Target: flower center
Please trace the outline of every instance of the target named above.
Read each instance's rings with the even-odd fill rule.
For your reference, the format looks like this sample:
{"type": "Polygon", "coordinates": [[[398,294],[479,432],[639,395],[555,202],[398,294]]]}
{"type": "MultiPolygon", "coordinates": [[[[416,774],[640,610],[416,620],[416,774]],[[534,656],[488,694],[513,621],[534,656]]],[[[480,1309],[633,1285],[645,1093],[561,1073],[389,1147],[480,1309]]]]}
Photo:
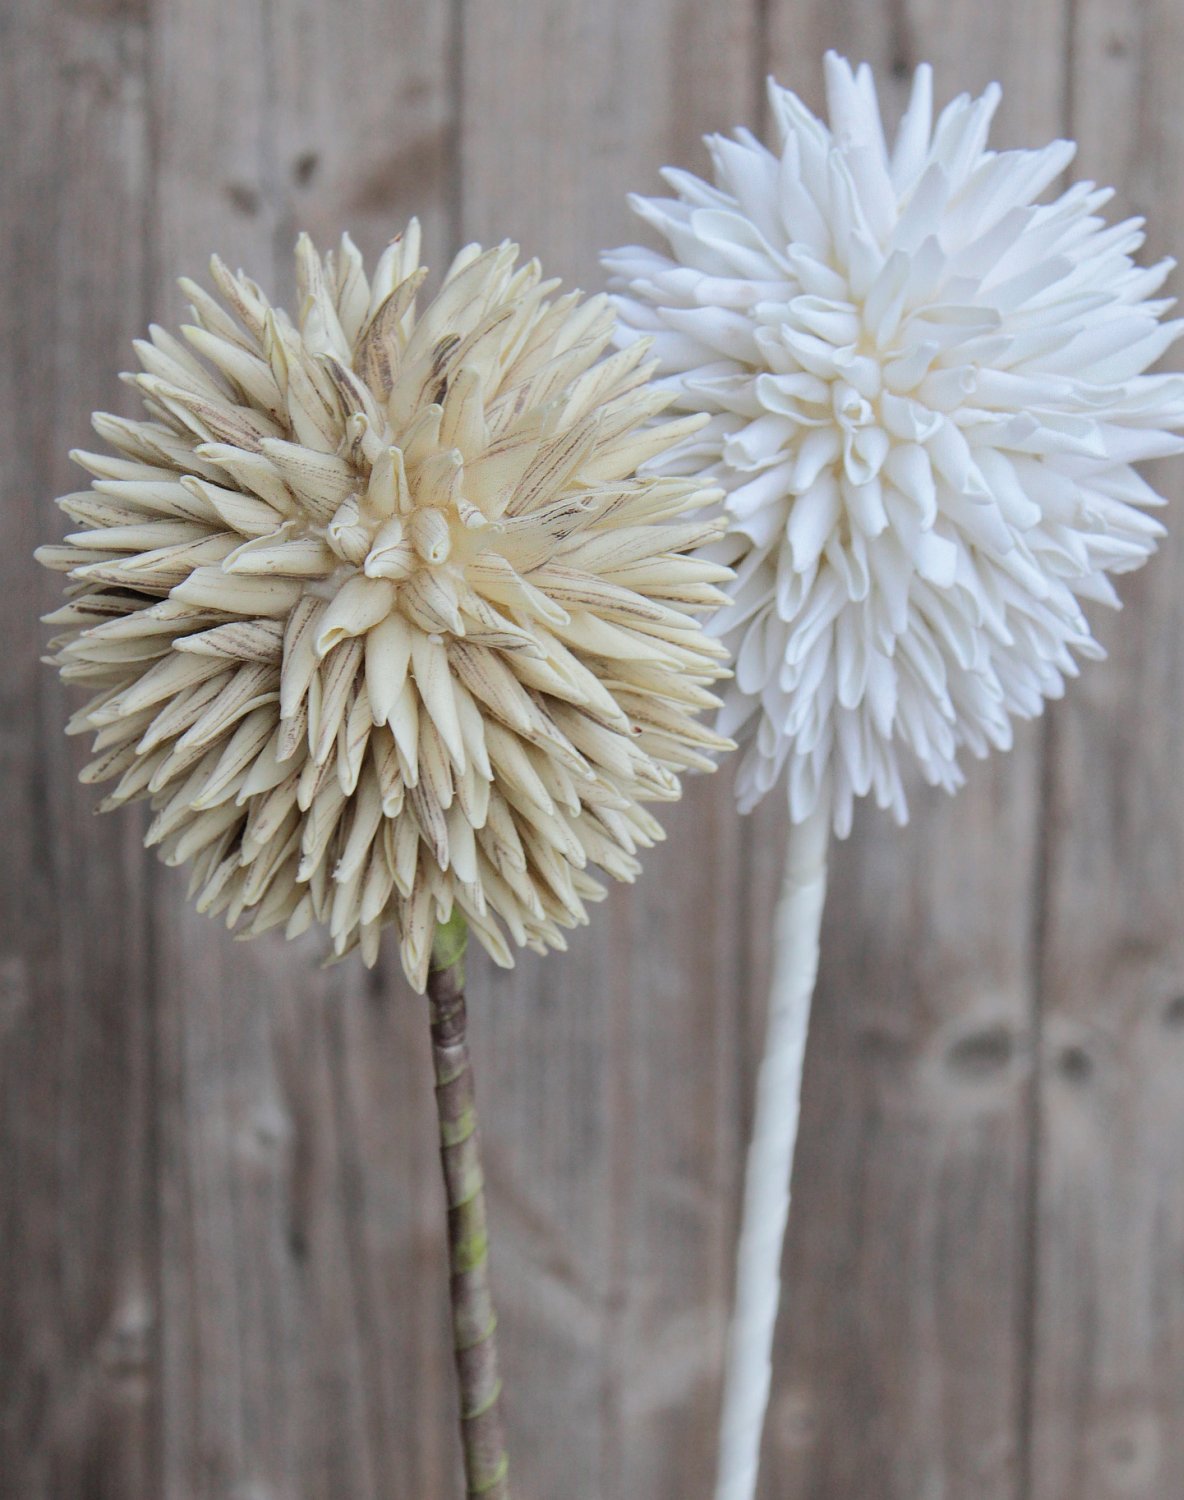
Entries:
{"type": "Polygon", "coordinates": [[[433,636],[466,634],[460,611],[464,566],[481,548],[478,537],[483,530],[488,545],[491,522],[460,493],[464,465],[457,450],[437,449],[420,458],[410,446],[389,445],[376,456],[370,473],[338,506],[327,523],[310,525],[307,533],[329,550],[337,563],[313,592],[330,595],[347,590],[357,618],[334,620],[340,639],[363,632],[388,613],[401,613],[433,636]]]}

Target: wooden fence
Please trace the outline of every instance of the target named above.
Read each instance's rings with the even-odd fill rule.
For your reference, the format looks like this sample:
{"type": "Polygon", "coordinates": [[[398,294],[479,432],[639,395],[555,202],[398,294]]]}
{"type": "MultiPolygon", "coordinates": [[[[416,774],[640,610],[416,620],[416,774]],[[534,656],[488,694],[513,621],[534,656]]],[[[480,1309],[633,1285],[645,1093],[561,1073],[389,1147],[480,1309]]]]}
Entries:
{"type": "MultiPolygon", "coordinates": [[[[892,113],[919,58],[933,60],[942,97],[1001,79],[1003,143],[1078,137],[1078,173],[1118,184],[1118,208],[1150,213],[1152,255],[1184,244],[1184,10],[1177,0],[130,0],[5,0],[0,15],[0,467],[0,619],[0,1493],[4,1500],[444,1500],[458,1492],[424,1012],[392,965],[317,970],[314,946],[238,945],[184,906],[182,878],[142,854],[136,814],[94,819],[95,794],[74,781],[85,747],[61,736],[67,701],[38,656],[56,586],[29,558],[61,525],[50,498],[76,484],[67,457],[94,407],[132,409],[115,376],[144,325],[182,313],[174,275],[201,274],[213,248],[286,297],[297,228],[327,243],[347,226],[369,256],[414,212],[437,262],[464,240],[514,237],[570,282],[598,286],[597,247],[635,237],[624,192],[654,189],[662,162],[703,166],[702,131],[760,121],[766,71],[820,104],[820,55],[829,44],[875,63],[892,113]]],[[[806,1101],[763,1495],[784,1500],[1173,1500],[1184,1489],[1184,546],[1181,528],[1124,591],[1126,614],[1098,622],[1110,654],[1007,756],[976,767],[956,802],[916,787],[906,833],[867,809],[836,858],[806,1101]]],[[[778,807],[738,821],[726,773],[692,784],[641,884],[602,907],[568,958],[473,974],[473,1006],[518,1500],[688,1500],[708,1494],[733,1239],[783,823],[778,807]]]]}

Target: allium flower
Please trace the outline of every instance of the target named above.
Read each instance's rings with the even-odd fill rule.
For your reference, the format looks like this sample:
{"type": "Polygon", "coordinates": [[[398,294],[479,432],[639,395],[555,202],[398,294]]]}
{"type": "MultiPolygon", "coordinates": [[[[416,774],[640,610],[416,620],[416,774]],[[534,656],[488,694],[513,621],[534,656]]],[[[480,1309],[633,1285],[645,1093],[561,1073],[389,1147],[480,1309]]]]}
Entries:
{"type": "Polygon", "coordinates": [[[750,810],[786,766],[792,818],[809,816],[830,767],[836,832],[849,829],[853,799],[869,792],[904,821],[900,752],[910,750],[930,783],[959,785],[958,750],[1009,746],[1012,717],[1035,717],[1077,669],[1074,658],[1099,656],[1081,601],[1116,602],[1108,576],[1140,566],[1163,530],[1142,508],[1162,503],[1131,464],[1181,449],[1170,432],[1184,424],[1184,382],[1144,373],[1180,334],[1181,323],[1159,321],[1170,303],[1155,299],[1172,262],[1141,269],[1130,259],[1144,241],[1139,219],[1108,227],[1098,213],[1112,194],[1080,182],[1046,204],[1037,201],[1073,159],[1072,143],[995,154],[985,144],[1000,91],[956,99],[932,122],[931,69],[921,66],[892,149],[885,144],[871,73],[828,56],[829,129],[791,93],[769,82],[776,143],[771,151],[747,133],[709,139],[715,183],[669,170],[674,199],[634,198],[635,210],[667,239],[670,255],[633,247],[610,254],[623,322],[648,336],[679,407],[712,413],[711,423],[683,448],[676,472],[701,472],[726,488],[730,534],[721,556],[738,566],[731,607],[717,619],[738,660],[719,727],[744,741],[737,795],[750,810]]]}
{"type": "Polygon", "coordinates": [[[296,249],[301,311],[295,325],[248,280],[212,262],[221,303],[186,281],[196,320],[180,341],[158,327],[137,347],[147,421],[96,416],[96,430],[118,455],[75,454],[95,483],[58,501],[81,529],[37,555],[72,580],[53,660],[94,694],[69,727],[99,732],[84,781],[119,779],[104,808],[149,796],[156,814],[147,835],[169,865],[191,861],[198,908],[242,923],[242,935],[326,923],[337,955],[357,946],[373,964],[382,926],[395,923],[409,980],[423,989],[434,928],[457,907],[498,963],[513,962],[505,935],[536,950],[564,946],[561,929],[586,920],[584,903],[602,894],[592,867],[628,881],[660,828],[641,803],[677,796],[679,771],[706,763],[719,738],[695,723],[725,652],[692,618],[715,601],[723,570],[686,555],[720,529],[692,513],[719,496],[680,478],[635,477],[638,466],[688,435],[697,420],[649,424],[670,398],[648,386],[643,346],[600,360],[614,329],[606,299],[554,298],[535,261],[515,270],[516,247],[462,250],[436,296],[417,314],[419,232],[415,224],[382,255],[371,283],[348,236],[323,262],[304,237],[296,249]]]}

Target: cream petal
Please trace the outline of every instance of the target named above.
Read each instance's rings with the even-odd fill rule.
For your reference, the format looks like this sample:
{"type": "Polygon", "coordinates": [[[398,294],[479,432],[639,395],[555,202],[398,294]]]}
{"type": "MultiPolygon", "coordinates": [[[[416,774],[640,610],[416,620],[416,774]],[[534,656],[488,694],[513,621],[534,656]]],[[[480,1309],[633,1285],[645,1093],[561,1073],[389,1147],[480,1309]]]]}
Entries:
{"type": "MultiPolygon", "coordinates": [[[[418,226],[384,253],[371,283],[349,238],[323,260],[303,236],[296,251],[300,304],[295,322],[217,259],[210,270],[221,301],[188,283],[195,319],[181,341],[159,328],[137,346],[147,421],[98,416],[94,425],[119,456],[78,455],[96,483],[60,501],[77,530],[38,556],[71,575],[69,604],[52,614],[54,659],[66,681],[87,681],[92,695],[68,728],[98,732],[86,779],[114,784],[104,807],[150,795],[156,813],[149,836],[167,863],[192,860],[192,897],[245,936],[326,925],[334,953],[376,961],[382,927],[395,926],[410,983],[423,988],[433,925],[458,907],[499,964],[512,961],[505,934],[542,952],[603,893],[584,865],[632,880],[638,847],[658,828],[637,803],[678,795],[677,773],[724,743],[690,716],[715,704],[706,688],[724,669],[692,616],[717,606],[728,569],[688,555],[721,534],[720,489],[693,473],[716,437],[696,414],[649,428],[672,394],[648,383],[656,367],[643,338],[604,359],[614,320],[607,299],[560,296],[533,261],[516,270],[513,246],[461,251],[436,297],[419,307],[418,226]],[[678,477],[636,472],[637,465],[679,444],[698,444],[678,477]]],[[[1112,518],[1111,549],[1142,534],[1122,521],[1123,498],[1093,490],[1092,513],[1112,518]]],[[[804,324],[839,337],[821,304],[799,308],[804,324]]],[[[857,359],[845,367],[866,400],[872,387],[857,359]]],[[[1062,444],[1082,441],[1076,429],[1041,424],[1062,444]]],[[[816,270],[810,296],[835,299],[816,270]]],[[[729,318],[744,304],[732,277],[729,318]]]]}

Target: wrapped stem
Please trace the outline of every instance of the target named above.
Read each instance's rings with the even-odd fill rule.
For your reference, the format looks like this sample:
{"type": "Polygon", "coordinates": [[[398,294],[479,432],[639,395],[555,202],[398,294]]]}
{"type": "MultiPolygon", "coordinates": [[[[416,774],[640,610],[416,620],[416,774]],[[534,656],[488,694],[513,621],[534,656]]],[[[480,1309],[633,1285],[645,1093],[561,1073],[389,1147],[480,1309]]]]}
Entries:
{"type": "Polygon", "coordinates": [[[735,1301],[726,1358],[716,1500],[751,1500],[756,1488],[762,1431],[770,1388],[772,1351],[780,1293],[780,1265],[789,1210],[792,1167],[798,1127],[802,1075],[812,997],[817,973],[822,915],[825,899],[831,814],[830,798],[825,795],[803,823],[791,826],[782,888],[775,913],[773,967],[764,1052],[758,1076],[753,1131],[746,1167],[744,1204],[738,1249],[735,1301]]]}
{"type": "Polygon", "coordinates": [[[500,1404],[501,1388],[496,1339],[497,1322],[489,1283],[487,1223],[472,1070],[467,1043],[467,1020],[464,993],[464,949],[467,935],[462,917],[455,916],[437,932],[427,986],[441,1158],[447,1201],[451,1308],[467,1500],[509,1500],[508,1460],[500,1404]]]}

